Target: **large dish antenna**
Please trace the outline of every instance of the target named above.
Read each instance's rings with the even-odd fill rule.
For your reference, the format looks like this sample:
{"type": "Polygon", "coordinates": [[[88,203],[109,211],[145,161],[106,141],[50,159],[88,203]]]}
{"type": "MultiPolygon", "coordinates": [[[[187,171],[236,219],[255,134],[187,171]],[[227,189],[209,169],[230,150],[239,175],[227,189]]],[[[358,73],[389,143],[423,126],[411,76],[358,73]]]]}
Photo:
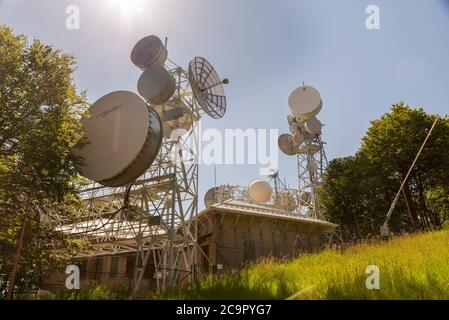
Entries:
{"type": "Polygon", "coordinates": [[[289,106],[293,114],[297,117],[303,120],[308,120],[315,116],[321,111],[322,105],[321,97],[319,93],[315,88],[308,86],[303,86],[294,90],[291,94],[288,101],[289,106]]]}
{"type": "Polygon", "coordinates": [[[84,130],[84,135],[87,141],[87,145],[83,147],[78,147],[73,150],[74,155],[82,158],[84,164],[79,168],[81,174],[88,179],[110,187],[116,187],[126,185],[141,176],[151,165],[158,154],[162,141],[162,123],[157,113],[151,108],[136,94],[126,91],[117,91],[104,96],[94,103],[89,109],[90,117],[81,120],[84,130]]]}
{"type": "Polygon", "coordinates": [[[278,145],[282,152],[286,154],[291,156],[296,155],[298,151],[298,147],[296,146],[292,135],[290,134],[283,134],[279,137],[278,141],[278,145]]]}
{"type": "Polygon", "coordinates": [[[174,77],[170,75],[168,71],[162,66],[158,65],[152,65],[146,69],[141,76],[138,81],[138,90],[139,94],[145,98],[148,102],[154,105],[158,105],[163,104],[169,100],[173,95],[175,91],[176,87],[176,82],[174,77]]]}
{"type": "Polygon", "coordinates": [[[229,83],[228,79],[221,80],[214,68],[206,59],[200,57],[196,57],[190,62],[189,69],[189,81],[196,100],[204,111],[211,117],[215,119],[219,119],[223,117],[226,111],[226,97],[224,91],[223,84],[229,83]]]}
{"type": "Polygon", "coordinates": [[[155,35],[151,35],[143,38],[139,40],[132,50],[131,55],[131,59],[134,65],[143,70],[153,65],[163,66],[167,58],[168,53],[165,46],[159,38],[155,35]]]}
{"type": "Polygon", "coordinates": [[[248,195],[251,200],[258,202],[266,202],[271,198],[272,194],[272,189],[269,183],[263,180],[256,180],[251,183],[250,184],[248,188],[248,195]]]}
{"type": "Polygon", "coordinates": [[[293,133],[293,142],[298,146],[304,143],[305,139],[304,135],[299,131],[296,131],[294,135],[293,133]]]}
{"type": "Polygon", "coordinates": [[[305,121],[305,129],[309,134],[316,135],[320,134],[323,126],[321,122],[315,117],[313,117],[305,121]]]}

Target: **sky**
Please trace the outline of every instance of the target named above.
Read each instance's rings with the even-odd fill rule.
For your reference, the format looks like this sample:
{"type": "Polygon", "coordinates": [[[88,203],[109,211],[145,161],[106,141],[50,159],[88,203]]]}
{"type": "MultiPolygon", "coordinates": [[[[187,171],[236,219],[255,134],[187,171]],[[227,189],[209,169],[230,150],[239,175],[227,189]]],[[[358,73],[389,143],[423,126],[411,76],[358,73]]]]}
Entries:
{"type": "MultiPolygon", "coordinates": [[[[219,120],[204,117],[202,123],[204,128],[230,129],[235,128],[279,129],[279,133],[288,132],[286,118],[290,111],[287,103],[290,92],[304,82],[319,89],[323,100],[323,108],[318,117],[325,125],[323,135],[329,160],[354,154],[360,146],[361,139],[372,121],[389,110],[392,104],[402,101],[414,107],[422,107],[429,113],[448,114],[449,88],[449,0],[342,0],[336,1],[308,0],[67,0],[0,0],[0,24],[10,25],[16,33],[22,33],[73,54],[77,57],[77,69],[74,80],[78,89],[87,91],[90,103],[111,91],[120,90],[136,91],[137,80],[142,72],[130,62],[129,56],[133,45],[144,36],[154,34],[162,38],[168,37],[169,58],[185,68],[194,56],[206,57],[213,64],[221,76],[231,79],[226,88],[229,109],[223,119],[219,120]],[[65,27],[66,16],[65,9],[69,4],[80,7],[80,30],[70,30],[65,27]],[[370,5],[377,5],[380,10],[380,30],[368,30],[364,24],[368,16],[364,10],[370,5]]],[[[233,184],[246,185],[259,177],[259,165],[217,165],[217,184],[233,184]]],[[[279,153],[280,176],[292,187],[297,187],[296,159],[279,153]]],[[[214,183],[214,170],[212,165],[200,165],[200,198],[214,183]]]]}

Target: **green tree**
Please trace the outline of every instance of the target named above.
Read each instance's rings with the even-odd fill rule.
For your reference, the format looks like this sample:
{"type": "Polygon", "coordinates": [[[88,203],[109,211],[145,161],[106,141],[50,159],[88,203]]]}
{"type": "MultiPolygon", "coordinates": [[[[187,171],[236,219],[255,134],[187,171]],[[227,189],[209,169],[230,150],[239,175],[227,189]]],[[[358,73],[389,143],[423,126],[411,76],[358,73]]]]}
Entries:
{"type": "Polygon", "coordinates": [[[86,110],[85,94],[78,94],[73,82],[74,57],[35,40],[30,43],[25,35],[16,35],[7,26],[0,26],[0,253],[0,295],[5,293],[6,282],[10,273],[20,228],[27,212],[26,229],[22,254],[16,282],[18,291],[40,283],[46,274],[58,266],[59,258],[51,252],[50,242],[59,236],[42,223],[50,215],[69,215],[73,208],[78,205],[77,188],[78,177],[76,167],[78,160],[69,152],[82,138],[82,128],[79,120],[86,110]]]}
{"type": "Polygon", "coordinates": [[[405,177],[419,149],[434,121],[438,117],[438,122],[410,177],[405,186],[400,200],[394,212],[390,225],[393,231],[399,232],[423,229],[439,228],[447,213],[447,192],[449,165],[449,119],[426,114],[422,109],[414,109],[400,103],[391,107],[390,112],[383,115],[380,119],[373,121],[362,141],[362,146],[354,157],[337,159],[331,162],[326,176],[321,198],[328,216],[360,237],[364,237],[378,233],[378,229],[401,183],[405,177]]]}

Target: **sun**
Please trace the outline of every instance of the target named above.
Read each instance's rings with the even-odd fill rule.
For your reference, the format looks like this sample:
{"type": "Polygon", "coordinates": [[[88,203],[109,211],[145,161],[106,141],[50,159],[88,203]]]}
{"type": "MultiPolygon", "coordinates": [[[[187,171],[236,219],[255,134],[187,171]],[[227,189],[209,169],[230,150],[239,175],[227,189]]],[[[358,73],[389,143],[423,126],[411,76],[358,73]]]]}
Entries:
{"type": "Polygon", "coordinates": [[[149,1],[141,0],[107,0],[107,7],[116,11],[118,11],[124,16],[129,17],[136,14],[140,14],[144,12],[146,8],[149,1]]]}

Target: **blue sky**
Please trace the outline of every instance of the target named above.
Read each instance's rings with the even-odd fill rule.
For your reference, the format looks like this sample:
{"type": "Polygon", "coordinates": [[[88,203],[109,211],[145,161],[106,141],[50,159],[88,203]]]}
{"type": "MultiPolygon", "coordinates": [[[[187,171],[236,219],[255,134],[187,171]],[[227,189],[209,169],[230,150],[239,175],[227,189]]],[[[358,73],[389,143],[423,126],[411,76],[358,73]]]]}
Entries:
{"type": "MultiPolygon", "coordinates": [[[[278,128],[281,132],[287,132],[286,116],[289,112],[287,101],[290,92],[304,81],[321,91],[324,105],[319,117],[325,123],[324,134],[329,159],[353,154],[360,145],[360,140],[369,126],[369,122],[388,110],[391,104],[402,101],[432,113],[447,114],[449,97],[449,6],[446,0],[345,0],[335,1],[313,0],[270,0],[114,0],[0,0],[0,23],[12,26],[16,32],[24,33],[72,53],[77,57],[78,67],[75,77],[77,87],[87,91],[91,102],[108,92],[120,89],[136,91],[136,82],[141,72],[129,62],[130,49],[139,38],[151,34],[169,38],[169,54],[171,59],[184,66],[196,55],[203,56],[213,63],[222,76],[230,78],[231,84],[226,87],[228,99],[228,112],[221,121],[205,118],[202,126],[219,128],[278,128]],[[65,7],[70,4],[79,5],[81,12],[81,29],[76,32],[65,28],[65,7]],[[365,29],[365,9],[370,3],[380,7],[380,30],[372,31],[365,29]],[[122,3],[128,3],[128,14],[122,3]]],[[[225,183],[246,185],[253,179],[258,178],[259,166],[254,165],[232,166],[222,165],[217,167],[218,183],[225,183]]],[[[280,173],[292,187],[297,185],[295,159],[280,154],[280,173]]],[[[213,167],[202,165],[200,175],[200,190],[202,194],[213,185],[213,167]]]]}

